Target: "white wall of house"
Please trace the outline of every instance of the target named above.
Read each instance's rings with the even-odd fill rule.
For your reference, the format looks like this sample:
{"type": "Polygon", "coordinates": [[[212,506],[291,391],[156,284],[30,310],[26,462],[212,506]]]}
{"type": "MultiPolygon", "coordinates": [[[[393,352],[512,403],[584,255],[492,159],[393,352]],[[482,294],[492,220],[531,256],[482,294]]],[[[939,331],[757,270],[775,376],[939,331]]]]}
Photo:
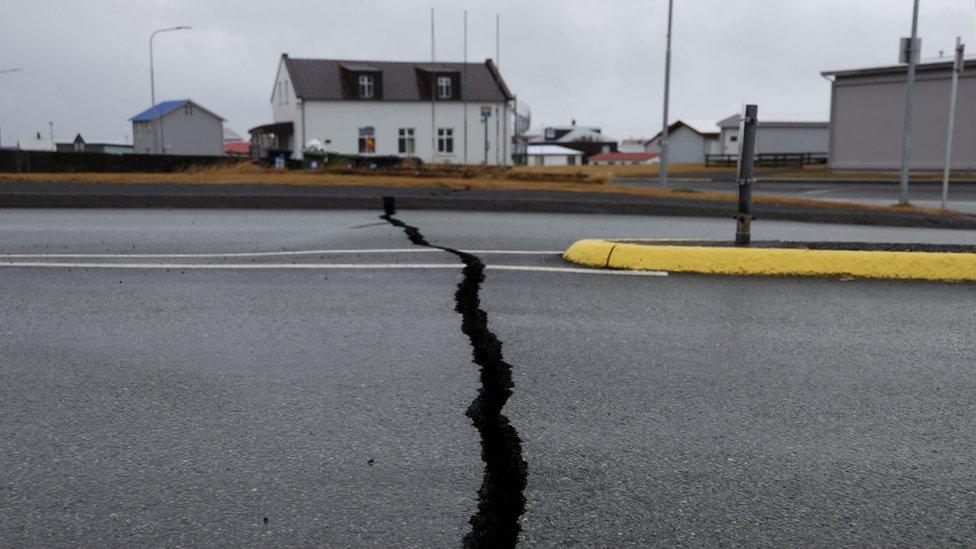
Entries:
{"type": "Polygon", "coordinates": [[[272,96],[272,107],[274,122],[294,122],[294,134],[291,142],[283,145],[293,151],[293,158],[301,158],[304,145],[313,139],[320,140],[326,151],[344,154],[359,154],[359,128],[373,127],[375,140],[375,156],[395,155],[414,156],[428,163],[460,163],[479,164],[485,161],[485,126],[482,122],[481,107],[486,104],[492,107],[492,113],[488,120],[488,165],[511,165],[511,152],[512,113],[510,106],[504,103],[466,103],[455,101],[441,101],[436,103],[432,122],[431,103],[424,101],[401,102],[380,100],[304,101],[296,97],[285,65],[281,61],[272,96]],[[414,154],[401,154],[399,151],[399,129],[414,129],[414,154]],[[451,130],[453,135],[453,152],[442,152],[436,139],[440,129],[451,130]],[[467,118],[467,156],[465,152],[465,118],[467,118]]]}
{"type": "Polygon", "coordinates": [[[532,166],[561,166],[582,165],[582,155],[540,154],[535,154],[529,153],[527,156],[527,165],[532,166]]]}
{"type": "MultiPolygon", "coordinates": [[[[719,149],[719,142],[717,138],[706,135],[704,136],[683,125],[669,133],[668,162],[676,164],[705,164],[705,154],[717,154],[719,149]]],[[[659,135],[649,142],[646,148],[647,152],[660,153],[659,135]]]]}
{"type": "MultiPolygon", "coordinates": [[[[760,125],[757,131],[756,140],[756,154],[781,153],[813,153],[826,154],[829,146],[829,130],[827,124],[820,126],[797,126],[793,127],[765,126],[760,125]]],[[[721,132],[722,154],[738,154],[738,128],[723,128],[721,132]]]]}
{"type": "Polygon", "coordinates": [[[161,154],[182,155],[220,156],[224,155],[223,132],[223,120],[205,110],[193,105],[191,109],[181,107],[174,109],[165,115],[152,121],[140,122],[133,122],[133,133],[134,153],[139,154],[153,154],[154,150],[160,150],[161,154]],[[158,142],[162,147],[157,146],[158,142]]]}

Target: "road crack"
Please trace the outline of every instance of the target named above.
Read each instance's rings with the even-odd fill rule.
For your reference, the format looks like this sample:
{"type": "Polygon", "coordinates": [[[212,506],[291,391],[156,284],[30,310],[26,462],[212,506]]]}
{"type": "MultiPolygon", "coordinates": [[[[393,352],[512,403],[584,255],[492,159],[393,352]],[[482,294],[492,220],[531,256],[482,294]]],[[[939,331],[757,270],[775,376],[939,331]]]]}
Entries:
{"type": "Polygon", "coordinates": [[[520,530],[519,519],[525,509],[524,493],[527,476],[527,465],[522,456],[521,439],[502,410],[513,392],[512,366],[504,361],[501,342],[488,326],[488,314],[480,308],[480,288],[485,279],[483,262],[476,256],[456,249],[432,244],[426,240],[418,228],[408,225],[395,217],[395,200],[391,197],[384,197],[384,214],[381,218],[404,231],[410,242],[415,245],[441,250],[454,255],[463,262],[462,278],[455,293],[455,311],[462,316],[461,330],[469,339],[472,349],[473,362],[480,367],[480,385],[477,395],[466,412],[481,436],[482,458],[485,464],[482,484],[478,491],[478,510],[470,519],[471,531],[463,538],[463,545],[470,548],[491,547],[515,547],[520,530]]]}

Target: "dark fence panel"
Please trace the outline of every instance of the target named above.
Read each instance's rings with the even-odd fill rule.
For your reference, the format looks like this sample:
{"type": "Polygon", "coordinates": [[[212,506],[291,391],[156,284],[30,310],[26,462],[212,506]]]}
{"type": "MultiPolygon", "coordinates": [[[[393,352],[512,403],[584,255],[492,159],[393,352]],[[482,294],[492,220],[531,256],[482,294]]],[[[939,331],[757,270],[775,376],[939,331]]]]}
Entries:
{"type": "MultiPolygon", "coordinates": [[[[755,166],[764,167],[772,167],[799,166],[819,164],[826,164],[828,159],[827,153],[760,153],[755,155],[755,166]]],[[[710,154],[706,156],[706,167],[735,167],[737,163],[737,155],[729,154],[710,154]]]]}
{"type": "Polygon", "coordinates": [[[44,151],[0,150],[0,172],[7,173],[124,172],[176,172],[194,168],[229,165],[250,161],[248,159],[220,156],[188,156],[131,154],[125,155],[97,153],[54,152],[44,151]]]}

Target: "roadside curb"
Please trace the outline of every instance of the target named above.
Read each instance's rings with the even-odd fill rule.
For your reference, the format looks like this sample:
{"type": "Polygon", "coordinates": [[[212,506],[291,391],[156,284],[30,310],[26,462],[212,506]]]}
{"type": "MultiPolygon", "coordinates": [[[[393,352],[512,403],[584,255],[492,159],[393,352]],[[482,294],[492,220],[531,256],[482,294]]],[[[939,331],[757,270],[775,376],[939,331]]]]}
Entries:
{"type": "Polygon", "coordinates": [[[976,281],[976,254],[940,252],[825,249],[721,247],[672,244],[639,243],[605,240],[589,239],[578,241],[565,251],[563,258],[567,261],[592,268],[663,271],[738,276],[842,277],[960,282],[976,281]]]}

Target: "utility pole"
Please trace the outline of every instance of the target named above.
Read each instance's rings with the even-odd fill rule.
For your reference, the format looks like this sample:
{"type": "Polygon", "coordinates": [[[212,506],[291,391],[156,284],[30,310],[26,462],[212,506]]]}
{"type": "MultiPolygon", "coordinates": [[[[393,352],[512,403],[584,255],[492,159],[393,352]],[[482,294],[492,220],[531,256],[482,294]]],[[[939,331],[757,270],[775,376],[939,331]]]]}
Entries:
{"type": "Polygon", "coordinates": [[[748,246],[751,242],[751,191],[753,179],[754,158],[758,120],[758,105],[746,105],[740,121],[740,148],[738,166],[738,207],[737,226],[735,244],[739,246],[748,246]]]}
{"type": "MultiPolygon", "coordinates": [[[[169,28],[159,29],[151,33],[149,42],[150,58],[150,73],[151,95],[151,101],[153,109],[157,106],[155,97],[154,74],[154,62],[153,41],[157,34],[168,32],[187,30],[192,28],[188,26],[177,26],[169,28]]],[[[153,120],[153,138],[154,144],[153,148],[154,154],[158,154],[156,151],[159,146],[156,138],[155,117],[153,120]]],[[[162,120],[160,117],[160,141],[163,141],[162,130],[162,120]]],[[[161,145],[164,149],[165,144],[161,145]]]]}
{"type": "Polygon", "coordinates": [[[946,156],[943,178],[941,205],[942,210],[947,210],[948,191],[951,165],[951,160],[954,136],[954,127],[956,108],[958,83],[960,75],[964,68],[964,57],[965,47],[962,42],[961,37],[957,37],[953,70],[951,85],[947,141],[946,156]]]}
{"type": "MultiPolygon", "coordinates": [[[[6,69],[0,70],[0,74],[4,74],[11,73],[20,72],[24,69],[20,68],[9,68],[11,69],[6,69]]],[[[0,146],[2,146],[2,132],[0,132],[0,146]]]]}
{"type": "Polygon", "coordinates": [[[919,45],[917,35],[919,8],[919,0],[914,0],[914,5],[911,36],[907,41],[907,48],[904,47],[906,42],[903,38],[903,53],[907,50],[908,71],[907,76],[906,105],[903,132],[903,140],[900,179],[900,205],[909,205],[909,170],[911,143],[914,91],[914,86],[919,45]]]}
{"type": "Polygon", "coordinates": [[[434,65],[435,61],[435,15],[434,8],[431,6],[430,15],[431,47],[431,65],[430,76],[431,84],[430,88],[431,94],[431,140],[432,148],[430,157],[432,162],[435,158],[437,153],[436,118],[436,81],[437,77],[436,70],[434,65]]]}
{"type": "Polygon", "coordinates": [[[463,49],[464,67],[462,75],[461,93],[463,100],[463,109],[464,113],[463,132],[464,164],[467,165],[469,161],[468,156],[468,105],[467,98],[468,94],[466,89],[468,78],[467,79],[468,67],[468,11],[465,9],[463,21],[463,49]]]}
{"type": "Polygon", "coordinates": [[[665,75],[663,114],[663,126],[660,141],[660,181],[662,189],[668,187],[668,158],[669,100],[670,88],[671,54],[672,20],[673,4],[673,0],[669,0],[668,9],[668,18],[666,48],[665,75]]]}
{"type": "Polygon", "coordinates": [[[50,123],[49,121],[49,129],[50,141],[52,146],[52,150],[56,152],[55,136],[54,131],[54,124],[52,120],[50,123]]]}

